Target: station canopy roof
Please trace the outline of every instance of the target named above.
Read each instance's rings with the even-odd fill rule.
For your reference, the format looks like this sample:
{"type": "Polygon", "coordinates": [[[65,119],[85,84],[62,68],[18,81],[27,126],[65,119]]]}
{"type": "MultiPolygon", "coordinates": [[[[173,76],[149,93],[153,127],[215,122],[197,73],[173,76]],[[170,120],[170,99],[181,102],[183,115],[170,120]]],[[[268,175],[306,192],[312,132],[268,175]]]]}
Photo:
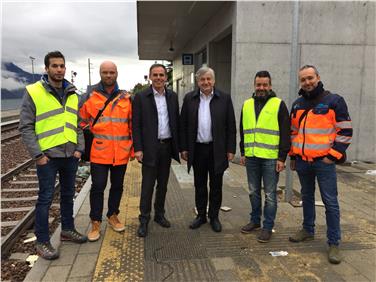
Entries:
{"type": "Polygon", "coordinates": [[[222,1],[137,1],[137,18],[138,40],[138,51],[139,59],[146,60],[171,60],[176,57],[195,35],[209,22],[212,17],[215,17],[218,11],[226,2],[222,1]]]}

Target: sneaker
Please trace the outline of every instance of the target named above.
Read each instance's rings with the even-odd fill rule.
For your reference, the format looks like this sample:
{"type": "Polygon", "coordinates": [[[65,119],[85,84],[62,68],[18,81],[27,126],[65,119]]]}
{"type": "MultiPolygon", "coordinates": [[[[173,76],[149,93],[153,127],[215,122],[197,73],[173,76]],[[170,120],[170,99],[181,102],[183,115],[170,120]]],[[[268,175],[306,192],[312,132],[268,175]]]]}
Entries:
{"type": "Polygon", "coordinates": [[[125,230],[125,226],[119,220],[116,214],[112,214],[108,219],[108,223],[114,231],[119,232],[123,231],[125,230]]]}
{"type": "Polygon", "coordinates": [[[88,238],[84,235],[79,233],[76,229],[71,229],[73,230],[63,230],[62,229],[60,239],[61,237],[61,241],[71,241],[75,243],[84,243],[86,242],[88,238]]]}
{"type": "Polygon", "coordinates": [[[293,242],[297,242],[310,241],[314,239],[314,235],[309,233],[309,232],[304,229],[302,229],[297,232],[293,236],[289,237],[289,241],[293,242]]]}
{"type": "Polygon", "coordinates": [[[269,242],[270,239],[272,235],[272,231],[264,229],[262,229],[258,237],[257,236],[257,241],[261,243],[265,243],[269,242]]]}
{"type": "Polygon", "coordinates": [[[50,242],[43,243],[37,242],[36,243],[36,251],[39,256],[47,260],[53,260],[58,258],[59,256],[59,251],[54,248],[53,247],[50,242]]]}
{"type": "Polygon", "coordinates": [[[339,247],[336,245],[329,245],[328,256],[328,258],[329,262],[333,264],[337,264],[341,263],[342,257],[340,253],[339,247]]]}
{"type": "Polygon", "coordinates": [[[260,229],[261,225],[260,224],[256,224],[252,222],[249,223],[241,228],[241,232],[247,234],[251,233],[252,231],[260,229]]]}
{"type": "Polygon", "coordinates": [[[100,221],[96,221],[92,220],[91,222],[92,228],[91,226],[91,231],[89,232],[87,236],[89,241],[94,242],[92,241],[97,241],[100,237],[100,232],[101,228],[100,227],[101,223],[100,221]]]}

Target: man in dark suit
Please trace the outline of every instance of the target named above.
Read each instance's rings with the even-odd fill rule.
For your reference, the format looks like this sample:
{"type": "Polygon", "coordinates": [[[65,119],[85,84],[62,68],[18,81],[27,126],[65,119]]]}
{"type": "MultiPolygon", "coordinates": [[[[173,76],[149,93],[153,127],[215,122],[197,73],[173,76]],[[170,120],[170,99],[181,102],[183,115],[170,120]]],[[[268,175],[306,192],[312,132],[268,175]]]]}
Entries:
{"type": "Polygon", "coordinates": [[[136,94],[133,103],[133,141],[135,154],[135,158],[142,163],[142,178],[139,221],[140,219],[140,225],[137,232],[139,237],[145,237],[147,234],[148,223],[150,219],[151,205],[155,182],[157,182],[154,206],[154,221],[166,229],[172,226],[165,216],[165,209],[164,207],[171,162],[171,157],[179,161],[178,129],[179,125],[179,108],[177,95],[172,91],[165,88],[165,84],[167,80],[167,72],[165,66],[158,64],[154,64],[150,67],[149,78],[152,82],[151,87],[142,92],[136,94]]]}
{"type": "Polygon", "coordinates": [[[188,173],[192,165],[194,172],[195,201],[198,214],[195,220],[191,223],[190,228],[195,229],[207,222],[206,211],[208,196],[207,182],[209,174],[209,184],[210,188],[209,197],[209,206],[208,215],[212,229],[216,232],[220,232],[222,228],[218,217],[222,199],[222,185],[224,172],[228,167],[228,162],[232,160],[234,156],[236,148],[236,128],[234,111],[231,96],[214,88],[215,80],[215,73],[211,68],[203,67],[196,72],[196,78],[199,89],[188,93],[185,95],[181,113],[180,135],[181,139],[181,157],[188,162],[188,173]]]}

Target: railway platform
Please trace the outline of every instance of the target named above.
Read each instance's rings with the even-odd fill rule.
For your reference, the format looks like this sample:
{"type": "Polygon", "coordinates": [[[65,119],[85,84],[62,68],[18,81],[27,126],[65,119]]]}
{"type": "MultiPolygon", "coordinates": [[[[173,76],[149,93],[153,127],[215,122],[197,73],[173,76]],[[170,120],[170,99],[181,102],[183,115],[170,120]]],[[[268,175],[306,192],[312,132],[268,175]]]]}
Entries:
{"type": "MultiPolygon", "coordinates": [[[[78,245],[59,241],[59,230],[53,235],[52,244],[56,246],[60,245],[60,259],[53,261],[47,261],[39,258],[24,281],[376,281],[376,272],[375,185],[376,177],[365,172],[375,169],[375,165],[362,163],[338,167],[338,184],[341,213],[342,241],[341,247],[344,258],[340,265],[332,265],[327,261],[326,250],[326,240],[325,209],[320,204],[320,194],[316,192],[316,233],[314,241],[302,243],[290,243],[287,238],[301,227],[302,211],[297,196],[294,200],[295,205],[283,201],[283,189],[279,196],[278,209],[272,240],[264,245],[256,241],[257,232],[250,234],[240,234],[240,227],[248,222],[250,207],[245,168],[236,164],[231,164],[224,177],[223,198],[222,205],[231,208],[230,212],[220,211],[220,217],[223,227],[221,234],[213,232],[208,223],[193,231],[187,227],[194,217],[194,199],[193,176],[187,174],[185,164],[173,163],[170,176],[166,202],[166,215],[172,224],[171,228],[163,228],[151,220],[149,224],[149,233],[145,239],[137,237],[141,173],[140,165],[136,162],[130,162],[125,179],[125,187],[120,209],[120,219],[126,223],[126,230],[119,234],[106,226],[105,215],[102,225],[102,235],[99,241],[78,245]],[[288,255],[272,257],[269,252],[286,251],[288,255]]],[[[77,228],[81,231],[89,231],[89,193],[90,185],[89,181],[75,201],[75,214],[77,228]]],[[[299,190],[298,178],[294,174],[294,189],[299,190]]],[[[281,173],[279,185],[284,186],[285,174],[281,173]]],[[[105,200],[104,215],[107,205],[105,200]]]]}

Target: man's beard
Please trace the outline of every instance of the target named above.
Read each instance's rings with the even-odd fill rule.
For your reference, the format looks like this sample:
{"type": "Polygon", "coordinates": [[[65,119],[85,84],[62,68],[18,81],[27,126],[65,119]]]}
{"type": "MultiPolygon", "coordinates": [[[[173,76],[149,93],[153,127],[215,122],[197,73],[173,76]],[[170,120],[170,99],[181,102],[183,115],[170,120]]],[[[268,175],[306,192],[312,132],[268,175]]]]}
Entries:
{"type": "Polygon", "coordinates": [[[56,83],[60,83],[64,80],[64,76],[61,77],[63,78],[58,78],[57,76],[53,75],[54,76],[49,76],[49,78],[52,82],[56,83]]]}
{"type": "Polygon", "coordinates": [[[265,97],[269,95],[269,90],[256,90],[255,93],[257,97],[265,97]]]}

